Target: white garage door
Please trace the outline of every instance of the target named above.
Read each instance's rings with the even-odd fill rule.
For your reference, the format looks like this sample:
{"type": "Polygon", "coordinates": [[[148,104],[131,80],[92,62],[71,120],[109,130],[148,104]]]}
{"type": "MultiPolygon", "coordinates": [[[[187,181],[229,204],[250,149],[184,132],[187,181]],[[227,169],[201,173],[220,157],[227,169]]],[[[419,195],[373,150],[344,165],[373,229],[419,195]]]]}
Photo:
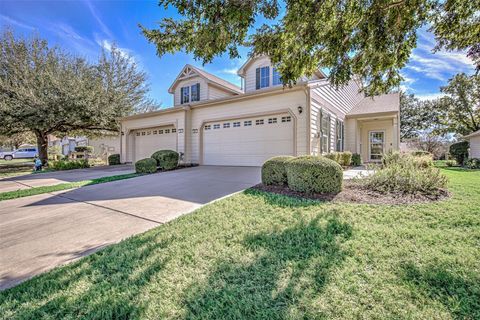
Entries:
{"type": "Polygon", "coordinates": [[[274,156],[281,155],[293,155],[294,151],[293,144],[293,119],[287,114],[281,114],[281,115],[262,117],[208,123],[204,126],[203,135],[203,162],[205,165],[260,166],[268,159],[274,156]]]}
{"type": "Polygon", "coordinates": [[[135,131],[135,161],[146,158],[150,157],[155,151],[166,149],[175,150],[176,152],[177,146],[177,136],[176,129],[172,126],[163,126],[163,127],[144,129],[140,129],[135,131]]]}

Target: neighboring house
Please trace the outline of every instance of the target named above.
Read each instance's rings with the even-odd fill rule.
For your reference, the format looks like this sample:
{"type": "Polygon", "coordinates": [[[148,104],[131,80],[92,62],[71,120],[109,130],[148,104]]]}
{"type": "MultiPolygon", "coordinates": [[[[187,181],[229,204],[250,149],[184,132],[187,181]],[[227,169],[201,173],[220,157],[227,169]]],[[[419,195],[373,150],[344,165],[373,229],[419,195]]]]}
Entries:
{"type": "Polygon", "coordinates": [[[469,140],[469,158],[480,158],[480,130],[476,131],[471,134],[464,137],[468,142],[469,140]]]}
{"type": "Polygon", "coordinates": [[[61,154],[65,155],[69,155],[70,153],[75,152],[75,147],[78,146],[86,146],[87,140],[86,138],[82,136],[78,137],[70,137],[66,136],[62,138],[57,137],[53,135],[49,135],[48,138],[48,146],[51,147],[57,147],[61,154]]]}
{"type": "Polygon", "coordinates": [[[354,153],[360,153],[364,161],[379,161],[383,152],[392,149],[398,150],[400,142],[399,103],[399,94],[388,94],[366,99],[359,91],[359,85],[354,81],[336,91],[319,69],[313,77],[300,79],[292,88],[284,87],[278,74],[272,66],[268,57],[250,58],[237,72],[243,82],[241,88],[191,65],[185,65],[169,89],[174,101],[173,107],[157,111],[129,116],[121,119],[121,161],[131,163],[150,156],[155,150],[172,149],[181,153],[183,162],[209,165],[261,166],[268,158],[278,155],[318,155],[330,152],[348,150],[354,153]]]}
{"type": "Polygon", "coordinates": [[[115,135],[105,135],[100,137],[90,138],[88,140],[88,145],[93,147],[93,156],[98,157],[103,159],[107,159],[109,155],[121,152],[120,151],[120,140],[119,133],[115,135]]]}

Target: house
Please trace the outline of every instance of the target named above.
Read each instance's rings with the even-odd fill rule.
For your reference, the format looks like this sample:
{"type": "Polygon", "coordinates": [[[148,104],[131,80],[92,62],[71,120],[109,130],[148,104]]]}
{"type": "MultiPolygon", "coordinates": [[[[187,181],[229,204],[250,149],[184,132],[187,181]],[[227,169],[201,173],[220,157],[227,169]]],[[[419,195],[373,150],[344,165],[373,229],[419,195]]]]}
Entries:
{"type": "Polygon", "coordinates": [[[464,137],[468,142],[469,140],[469,158],[479,158],[480,160],[480,130],[478,130],[464,137]]]}
{"type": "Polygon", "coordinates": [[[48,135],[48,148],[56,148],[58,153],[66,156],[75,151],[75,146],[85,146],[87,142],[86,138],[82,136],[71,137],[67,136],[60,138],[53,135],[48,135]]]}
{"type": "Polygon", "coordinates": [[[183,162],[207,165],[260,166],[269,158],[278,155],[321,155],[329,152],[346,150],[361,154],[363,161],[379,161],[383,153],[390,149],[398,150],[400,142],[399,94],[389,94],[367,98],[360,91],[355,80],[336,90],[328,81],[324,73],[319,70],[310,78],[302,78],[291,88],[284,87],[278,74],[266,55],[249,59],[238,71],[242,84],[242,88],[191,65],[185,65],[168,90],[173,95],[173,107],[147,113],[121,118],[121,162],[131,163],[150,156],[155,150],[172,149],[180,153],[183,162]]]}

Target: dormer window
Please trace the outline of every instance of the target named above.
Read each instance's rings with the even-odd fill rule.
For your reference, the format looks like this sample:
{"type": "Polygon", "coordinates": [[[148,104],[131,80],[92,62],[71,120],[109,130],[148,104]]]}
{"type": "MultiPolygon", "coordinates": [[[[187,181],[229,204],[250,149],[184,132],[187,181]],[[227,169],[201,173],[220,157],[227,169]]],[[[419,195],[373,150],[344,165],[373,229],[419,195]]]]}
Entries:
{"type": "Polygon", "coordinates": [[[276,69],[277,68],[273,68],[273,72],[272,81],[274,86],[277,85],[278,85],[282,84],[282,80],[280,75],[276,69]]]}
{"type": "Polygon", "coordinates": [[[192,102],[200,101],[200,84],[198,83],[191,86],[181,87],[181,104],[192,102]]]}
{"type": "Polygon", "coordinates": [[[270,83],[269,78],[270,80],[270,67],[266,66],[267,67],[261,67],[256,69],[256,89],[259,89],[269,87],[270,83]]]}

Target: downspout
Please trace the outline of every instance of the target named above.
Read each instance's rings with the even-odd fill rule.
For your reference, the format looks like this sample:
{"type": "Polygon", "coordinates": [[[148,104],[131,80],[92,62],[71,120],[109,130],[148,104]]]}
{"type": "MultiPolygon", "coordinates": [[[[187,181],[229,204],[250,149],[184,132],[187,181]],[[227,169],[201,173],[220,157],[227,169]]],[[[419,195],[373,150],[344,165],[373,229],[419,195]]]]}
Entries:
{"type": "MultiPolygon", "coordinates": [[[[119,132],[120,138],[119,136],[120,140],[120,162],[122,162],[123,154],[122,149],[123,151],[123,135],[122,137],[123,130],[123,126],[121,122],[120,123],[120,134],[119,132]]],[[[108,163],[108,159],[107,157],[107,161],[108,163]]],[[[107,153],[108,155],[108,152],[107,153]]]]}
{"type": "Polygon", "coordinates": [[[307,151],[307,155],[311,155],[311,98],[310,89],[307,83],[304,88],[304,91],[306,95],[306,111],[307,113],[306,118],[307,124],[306,122],[307,133],[306,137],[307,141],[306,140],[307,151]]]}

